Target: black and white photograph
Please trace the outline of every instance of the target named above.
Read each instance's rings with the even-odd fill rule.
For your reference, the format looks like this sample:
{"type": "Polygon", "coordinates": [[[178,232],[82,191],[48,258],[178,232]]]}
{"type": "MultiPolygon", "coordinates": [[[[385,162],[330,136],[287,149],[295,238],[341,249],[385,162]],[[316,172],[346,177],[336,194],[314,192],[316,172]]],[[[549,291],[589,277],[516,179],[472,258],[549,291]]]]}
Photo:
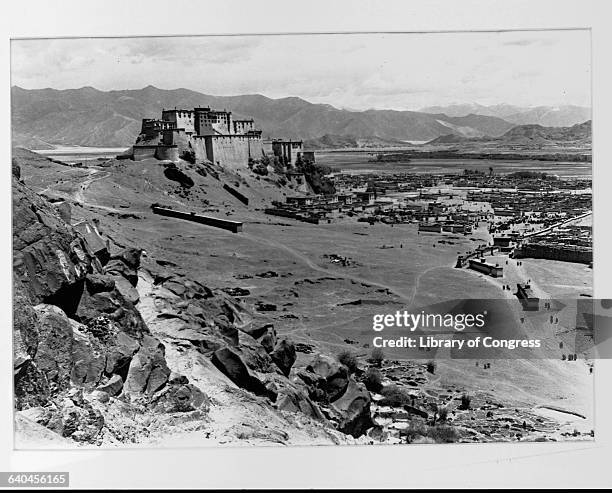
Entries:
{"type": "MultiPolygon", "coordinates": [[[[208,449],[358,450],[423,451],[445,449],[462,455],[503,444],[551,454],[560,446],[588,447],[598,442],[602,415],[595,419],[597,370],[612,356],[612,301],[594,286],[600,272],[594,259],[593,225],[597,217],[605,230],[605,210],[594,211],[594,168],[593,133],[605,147],[605,133],[597,134],[593,88],[593,31],[589,25],[547,27],[369,30],[291,29],[210,33],[203,27],[198,31],[146,33],[137,26],[121,34],[14,35],[10,37],[10,114],[6,115],[11,164],[6,196],[11,202],[6,311],[12,325],[7,356],[12,366],[11,441],[16,452],[107,454],[169,449],[195,455],[208,449]]],[[[8,474],[5,486],[26,486],[33,481],[68,487],[68,467],[42,477],[8,474]]],[[[161,9],[146,14],[164,17],[161,9]]]]}

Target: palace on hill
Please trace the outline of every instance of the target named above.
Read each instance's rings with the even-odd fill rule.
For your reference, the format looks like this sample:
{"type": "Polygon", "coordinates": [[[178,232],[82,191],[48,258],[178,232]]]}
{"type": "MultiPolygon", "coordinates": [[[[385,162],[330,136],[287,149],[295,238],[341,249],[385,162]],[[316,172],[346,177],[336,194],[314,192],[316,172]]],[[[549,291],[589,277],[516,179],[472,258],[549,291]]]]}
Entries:
{"type": "Polygon", "coordinates": [[[197,107],[193,109],[162,109],[161,119],[142,119],[141,132],[133,149],[133,160],[140,160],[148,158],[176,161],[180,158],[195,161],[207,161],[233,168],[240,168],[248,165],[249,159],[258,160],[267,154],[278,156],[290,168],[304,154],[302,141],[290,140],[274,140],[270,143],[264,143],[261,130],[256,129],[254,119],[234,119],[230,111],[212,109],[208,107],[197,107]]]}

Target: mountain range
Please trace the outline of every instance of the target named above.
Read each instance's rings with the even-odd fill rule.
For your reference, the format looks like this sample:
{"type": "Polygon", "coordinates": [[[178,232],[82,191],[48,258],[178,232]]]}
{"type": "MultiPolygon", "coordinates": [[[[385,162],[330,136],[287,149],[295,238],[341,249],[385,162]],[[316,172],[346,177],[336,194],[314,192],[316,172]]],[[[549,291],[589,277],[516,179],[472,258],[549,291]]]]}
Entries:
{"type": "MultiPolygon", "coordinates": [[[[355,141],[361,146],[384,144],[397,145],[407,141],[429,141],[441,136],[452,135],[463,138],[499,137],[519,123],[517,115],[542,115],[541,120],[552,120],[552,110],[547,113],[541,108],[533,108],[530,112],[517,113],[517,107],[502,105],[495,107],[474,106],[433,107],[420,111],[375,110],[357,111],[336,108],[327,104],[315,104],[297,97],[274,99],[258,94],[231,96],[214,96],[186,89],[167,90],[149,86],[142,89],[102,91],[91,87],[64,90],[48,89],[29,90],[14,86],[11,90],[12,114],[12,139],[14,144],[33,149],[42,149],[57,145],[105,146],[128,146],[133,144],[140,131],[141,119],[159,117],[163,108],[179,108],[188,109],[198,106],[205,106],[232,111],[235,117],[253,117],[266,138],[297,138],[317,142],[316,146],[325,145],[325,139],[355,141]]],[[[575,118],[586,115],[576,110],[575,118]]],[[[590,109],[588,116],[578,120],[582,122],[590,118],[590,109]]],[[[559,116],[557,123],[568,118],[559,116]]],[[[547,124],[556,126],[562,123],[547,124]]]]}
{"type": "Polygon", "coordinates": [[[568,127],[591,119],[591,108],[571,105],[555,107],[549,106],[523,107],[505,104],[486,106],[475,103],[470,104],[456,104],[445,106],[434,106],[422,108],[420,111],[425,113],[436,114],[442,113],[453,117],[463,117],[472,114],[491,116],[501,118],[508,122],[518,125],[535,124],[550,127],[568,127]]]}
{"type": "Polygon", "coordinates": [[[47,89],[26,90],[15,86],[11,90],[13,143],[27,148],[45,148],[51,145],[116,146],[132,145],[140,131],[141,119],[159,117],[163,108],[190,108],[207,105],[215,108],[233,111],[236,117],[254,117],[266,137],[316,139],[326,135],[343,136],[358,140],[425,141],[450,133],[468,137],[499,136],[514,126],[495,116],[481,115],[451,116],[410,111],[380,110],[354,111],[339,109],[327,104],[314,104],[297,97],[274,99],[260,95],[214,96],[185,89],[165,90],[150,86],[137,90],[101,91],[91,87],[65,90],[47,89]]]}
{"type": "Polygon", "coordinates": [[[537,145],[553,143],[561,144],[586,145],[590,145],[592,132],[592,123],[590,120],[585,122],[566,127],[547,127],[535,124],[523,125],[519,125],[512,128],[501,136],[494,138],[483,137],[471,138],[453,134],[444,135],[436,138],[427,143],[436,145],[443,144],[460,144],[472,142],[487,142],[492,143],[496,141],[505,144],[514,144],[537,145]]]}

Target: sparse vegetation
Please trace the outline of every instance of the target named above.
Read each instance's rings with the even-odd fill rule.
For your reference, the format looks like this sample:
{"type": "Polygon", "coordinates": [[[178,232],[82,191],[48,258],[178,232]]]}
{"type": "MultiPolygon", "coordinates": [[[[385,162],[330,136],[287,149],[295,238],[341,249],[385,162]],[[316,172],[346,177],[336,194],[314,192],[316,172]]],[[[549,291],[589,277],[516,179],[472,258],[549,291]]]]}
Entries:
{"type": "Polygon", "coordinates": [[[261,163],[258,163],[253,166],[252,170],[255,174],[259,175],[264,176],[268,175],[268,171],[267,166],[261,163]]]}
{"type": "Polygon", "coordinates": [[[382,375],[380,371],[375,368],[370,368],[366,371],[364,379],[364,383],[368,391],[379,393],[383,387],[382,380],[382,375]]]}
{"type": "Polygon", "coordinates": [[[448,417],[448,413],[449,411],[447,406],[441,406],[443,407],[439,407],[437,412],[438,416],[438,419],[441,421],[446,421],[448,417]]]}
{"type": "Polygon", "coordinates": [[[358,364],[356,356],[350,351],[346,350],[341,352],[337,355],[337,360],[348,368],[349,373],[355,373],[358,369],[358,364]]]}
{"type": "Polygon", "coordinates": [[[435,371],[437,366],[435,362],[433,361],[428,361],[426,367],[428,372],[432,374],[435,374],[435,371]]]}
{"type": "Polygon", "coordinates": [[[327,195],[336,193],[334,182],[329,178],[325,176],[331,173],[331,168],[328,166],[319,165],[307,160],[300,159],[296,161],[296,169],[304,174],[306,180],[316,194],[322,194],[327,195]]]}
{"type": "Polygon", "coordinates": [[[460,409],[465,410],[469,409],[471,404],[471,398],[468,394],[464,393],[461,398],[461,402],[460,409]]]}
{"type": "Polygon", "coordinates": [[[400,387],[396,385],[389,385],[382,388],[380,392],[384,398],[380,402],[381,405],[385,405],[393,407],[398,407],[406,405],[412,405],[413,399],[407,391],[400,387]]]}
{"type": "Polygon", "coordinates": [[[380,367],[385,358],[384,351],[380,348],[373,348],[370,354],[369,361],[371,363],[379,367],[380,367]]]}
{"type": "Polygon", "coordinates": [[[406,437],[409,444],[410,443],[425,438],[437,443],[451,443],[456,441],[458,437],[457,431],[452,426],[446,425],[439,425],[429,426],[423,423],[412,421],[409,427],[402,431],[402,435],[406,437]]]}

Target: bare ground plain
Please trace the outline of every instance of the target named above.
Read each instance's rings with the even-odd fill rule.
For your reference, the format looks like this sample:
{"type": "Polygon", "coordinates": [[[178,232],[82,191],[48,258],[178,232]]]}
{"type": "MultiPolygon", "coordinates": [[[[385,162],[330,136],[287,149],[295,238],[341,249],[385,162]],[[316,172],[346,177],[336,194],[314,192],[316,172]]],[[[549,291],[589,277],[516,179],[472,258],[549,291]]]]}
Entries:
{"type": "MultiPolygon", "coordinates": [[[[73,202],[73,220],[98,218],[102,233],[108,235],[117,246],[136,245],[144,249],[149,256],[171,262],[176,271],[211,287],[248,289],[251,293],[241,301],[252,309],[259,302],[276,305],[276,310],[257,313],[262,320],[272,320],[279,333],[291,334],[294,340],[331,355],[348,348],[365,358],[370,351],[362,345],[372,342],[372,314],[409,310],[443,300],[471,298],[503,298],[511,295],[500,287],[504,282],[513,286],[530,278],[541,296],[575,298],[583,294],[592,294],[592,270],[584,265],[524,258],[521,268],[511,258],[501,280],[454,267],[457,254],[474,248],[489,238],[483,230],[470,237],[448,234],[417,233],[417,225],[390,225],[347,222],[322,225],[305,224],[288,219],[266,216],[261,210],[269,199],[282,200],[286,192],[276,185],[244,174],[223,176],[229,184],[234,180],[253,198],[248,208],[221,190],[213,176],[193,178],[197,185],[186,198],[178,185],[164,178],[159,162],[113,161],[110,166],[80,169],[28,158],[20,161],[25,184],[49,196],[66,198],[73,202]],[[234,234],[202,225],[157,216],[150,211],[150,203],[162,201],[176,206],[244,222],[244,233],[234,234]],[[353,263],[345,267],[335,265],[325,256],[331,253],[349,257],[353,263]],[[445,237],[454,243],[437,243],[445,237]]],[[[558,360],[496,360],[488,370],[470,360],[438,360],[435,376],[428,375],[422,379],[423,390],[434,395],[472,393],[476,402],[503,402],[505,406],[524,410],[560,424],[555,436],[577,430],[585,436],[593,429],[593,375],[584,361],[569,362],[558,360]],[[577,416],[541,407],[554,408],[582,415],[577,416]]],[[[310,355],[299,352],[297,366],[304,365],[310,355]]],[[[386,357],[401,360],[401,353],[390,352],[386,357]]],[[[493,259],[505,265],[507,257],[493,259]]]]}

